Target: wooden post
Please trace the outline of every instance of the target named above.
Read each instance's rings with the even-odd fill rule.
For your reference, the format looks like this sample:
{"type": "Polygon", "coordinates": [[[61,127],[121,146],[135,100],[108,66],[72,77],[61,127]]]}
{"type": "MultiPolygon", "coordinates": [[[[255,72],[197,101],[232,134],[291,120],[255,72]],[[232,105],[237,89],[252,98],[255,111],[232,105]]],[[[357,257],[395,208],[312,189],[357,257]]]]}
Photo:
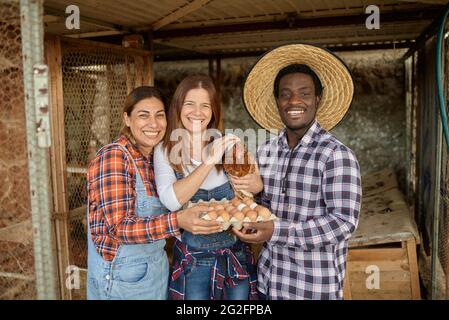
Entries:
{"type": "Polygon", "coordinates": [[[221,101],[221,60],[222,59],[218,58],[216,60],[216,66],[215,83],[217,93],[221,101]]]}
{"type": "Polygon", "coordinates": [[[137,55],[133,56],[134,60],[135,80],[135,86],[133,89],[137,87],[142,86],[144,82],[143,80],[144,76],[144,60],[142,56],[138,56],[137,55]]]}
{"type": "MultiPolygon", "coordinates": [[[[63,215],[68,212],[68,199],[67,188],[66,165],[66,152],[65,143],[64,120],[63,86],[62,71],[62,56],[61,43],[59,37],[49,37],[45,42],[45,55],[47,64],[49,68],[50,106],[52,133],[52,143],[50,151],[51,161],[51,175],[52,179],[54,215],[63,215]]],[[[55,248],[57,258],[60,295],[61,299],[70,300],[72,296],[70,291],[65,287],[66,269],[70,264],[69,244],[67,219],[54,219],[54,226],[55,248]]]]}
{"type": "Polygon", "coordinates": [[[343,294],[344,300],[352,300],[351,286],[350,279],[350,273],[347,267],[346,269],[345,277],[344,281],[343,290],[343,294]]]}
{"type": "Polygon", "coordinates": [[[218,99],[220,103],[221,113],[222,115],[219,121],[218,129],[221,131],[225,130],[224,129],[223,120],[223,109],[221,93],[221,60],[222,59],[218,58],[216,60],[216,68],[215,81],[215,85],[217,92],[218,99]]]}
{"type": "Polygon", "coordinates": [[[150,56],[143,56],[143,73],[142,71],[143,76],[143,80],[142,85],[149,86],[153,86],[154,84],[153,68],[152,57],[150,56]]]}
{"type": "Polygon", "coordinates": [[[209,72],[209,76],[214,80],[215,75],[214,72],[214,66],[213,62],[214,63],[213,59],[208,59],[209,72]]]}
{"type": "Polygon", "coordinates": [[[148,85],[153,86],[154,84],[154,71],[153,67],[154,59],[154,48],[153,33],[151,29],[148,33],[148,50],[150,51],[150,55],[146,56],[143,56],[145,69],[144,72],[144,81],[145,85],[148,85]]]}
{"type": "Polygon", "coordinates": [[[127,55],[125,55],[125,72],[126,76],[127,94],[129,94],[133,89],[133,87],[131,73],[129,61],[129,56],[127,55]]]}
{"type": "Polygon", "coordinates": [[[110,136],[111,131],[111,127],[114,122],[112,119],[112,109],[114,97],[114,91],[113,86],[114,78],[112,66],[109,62],[106,69],[106,79],[107,97],[103,100],[107,100],[107,104],[102,102],[97,108],[101,108],[106,119],[108,126],[105,126],[105,132],[101,134],[108,137],[108,141],[112,140],[110,136]]]}
{"type": "Polygon", "coordinates": [[[408,262],[409,262],[411,290],[412,298],[414,300],[420,300],[421,298],[419,279],[419,275],[417,258],[416,249],[416,243],[414,238],[410,238],[406,243],[407,249],[408,262]]]}

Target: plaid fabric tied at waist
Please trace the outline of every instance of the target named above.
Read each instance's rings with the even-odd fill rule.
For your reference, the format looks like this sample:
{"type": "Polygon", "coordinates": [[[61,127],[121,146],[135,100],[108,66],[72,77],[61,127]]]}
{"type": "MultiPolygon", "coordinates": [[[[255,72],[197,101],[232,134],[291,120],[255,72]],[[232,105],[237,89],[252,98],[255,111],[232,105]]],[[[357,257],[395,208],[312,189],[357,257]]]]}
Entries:
{"type": "Polygon", "coordinates": [[[254,257],[248,245],[238,242],[232,248],[223,248],[215,250],[207,250],[201,251],[188,246],[177,239],[174,244],[174,256],[181,257],[179,261],[174,261],[173,269],[169,289],[170,298],[173,300],[185,300],[185,271],[195,260],[203,258],[215,258],[211,271],[210,279],[211,283],[210,298],[212,300],[226,299],[226,292],[225,287],[232,288],[239,284],[239,281],[249,278],[249,300],[258,300],[257,287],[256,265],[254,257]],[[244,249],[246,257],[246,271],[235,255],[234,252],[244,249]]]}

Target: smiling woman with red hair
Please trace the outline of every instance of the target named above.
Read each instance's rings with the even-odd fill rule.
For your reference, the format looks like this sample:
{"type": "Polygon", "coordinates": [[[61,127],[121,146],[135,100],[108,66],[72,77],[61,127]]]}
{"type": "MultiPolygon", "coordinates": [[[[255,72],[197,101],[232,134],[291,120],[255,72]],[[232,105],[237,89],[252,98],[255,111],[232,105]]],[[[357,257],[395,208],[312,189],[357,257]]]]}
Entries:
{"type": "MultiPolygon", "coordinates": [[[[217,130],[221,117],[221,109],[213,82],[208,76],[194,75],[183,79],[175,91],[169,111],[167,134],[162,145],[157,146],[155,153],[155,169],[157,190],[161,197],[161,202],[171,210],[177,210],[189,202],[206,201],[213,199],[233,199],[234,193],[221,163],[224,151],[236,143],[239,138],[233,137],[221,137],[221,133],[217,130]],[[216,138],[211,144],[209,135],[216,138]]],[[[209,235],[194,235],[186,229],[174,244],[173,267],[170,286],[171,299],[203,300],[218,299],[242,300],[255,297],[255,269],[253,256],[248,246],[240,241],[232,234],[225,231],[209,235]]]]}

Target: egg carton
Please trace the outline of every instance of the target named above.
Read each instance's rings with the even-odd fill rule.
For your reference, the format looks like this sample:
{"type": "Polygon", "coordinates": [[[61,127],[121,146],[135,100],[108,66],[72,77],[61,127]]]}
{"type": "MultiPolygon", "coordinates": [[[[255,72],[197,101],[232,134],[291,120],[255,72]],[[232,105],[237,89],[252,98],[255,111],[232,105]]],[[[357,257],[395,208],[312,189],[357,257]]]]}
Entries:
{"type": "Polygon", "coordinates": [[[276,220],[276,216],[270,212],[267,208],[255,203],[253,199],[248,197],[243,199],[235,198],[231,200],[227,200],[226,198],[220,200],[212,199],[208,201],[199,200],[197,203],[189,202],[187,206],[189,208],[193,206],[202,204],[214,208],[214,210],[202,213],[201,218],[205,220],[214,220],[219,222],[222,226],[223,230],[227,230],[231,226],[239,230],[243,228],[243,222],[262,222],[276,220]]]}

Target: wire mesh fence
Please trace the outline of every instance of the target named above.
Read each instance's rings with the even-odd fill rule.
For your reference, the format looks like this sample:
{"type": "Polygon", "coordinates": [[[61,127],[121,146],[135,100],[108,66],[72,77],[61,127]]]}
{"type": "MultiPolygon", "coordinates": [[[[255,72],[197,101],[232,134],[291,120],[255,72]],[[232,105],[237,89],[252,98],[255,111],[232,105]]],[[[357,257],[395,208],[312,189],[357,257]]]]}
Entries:
{"type": "Polygon", "coordinates": [[[29,184],[28,175],[26,129],[24,125],[25,116],[21,33],[20,0],[0,0],[0,108],[2,115],[0,122],[0,138],[2,142],[2,151],[0,155],[0,213],[0,299],[31,299],[36,298],[35,268],[31,224],[31,214],[29,184]]]}
{"type": "Polygon", "coordinates": [[[145,52],[141,54],[131,53],[117,48],[95,45],[77,41],[61,40],[62,82],[62,92],[58,93],[63,95],[64,109],[65,161],[68,213],[63,219],[67,224],[69,263],[80,268],[80,288],[72,290],[72,299],[85,299],[85,276],[87,265],[87,225],[86,206],[87,200],[86,175],[88,164],[99,148],[117,138],[122,124],[121,112],[126,95],[137,86],[150,84],[150,58],[145,52]]]}
{"type": "MultiPolygon", "coordinates": [[[[442,173],[443,179],[442,187],[440,192],[442,199],[442,210],[440,211],[439,228],[439,241],[438,245],[440,262],[447,279],[449,278],[449,167],[448,150],[446,144],[443,147],[443,168],[445,168],[444,172],[442,173]]],[[[446,72],[442,73],[445,75],[444,83],[448,86],[449,76],[449,41],[447,38],[444,42],[445,46],[445,62],[444,64],[446,72]]],[[[449,298],[449,281],[446,280],[447,285],[446,290],[446,298],[449,298]]],[[[449,92],[447,88],[445,92],[449,92]]]]}

